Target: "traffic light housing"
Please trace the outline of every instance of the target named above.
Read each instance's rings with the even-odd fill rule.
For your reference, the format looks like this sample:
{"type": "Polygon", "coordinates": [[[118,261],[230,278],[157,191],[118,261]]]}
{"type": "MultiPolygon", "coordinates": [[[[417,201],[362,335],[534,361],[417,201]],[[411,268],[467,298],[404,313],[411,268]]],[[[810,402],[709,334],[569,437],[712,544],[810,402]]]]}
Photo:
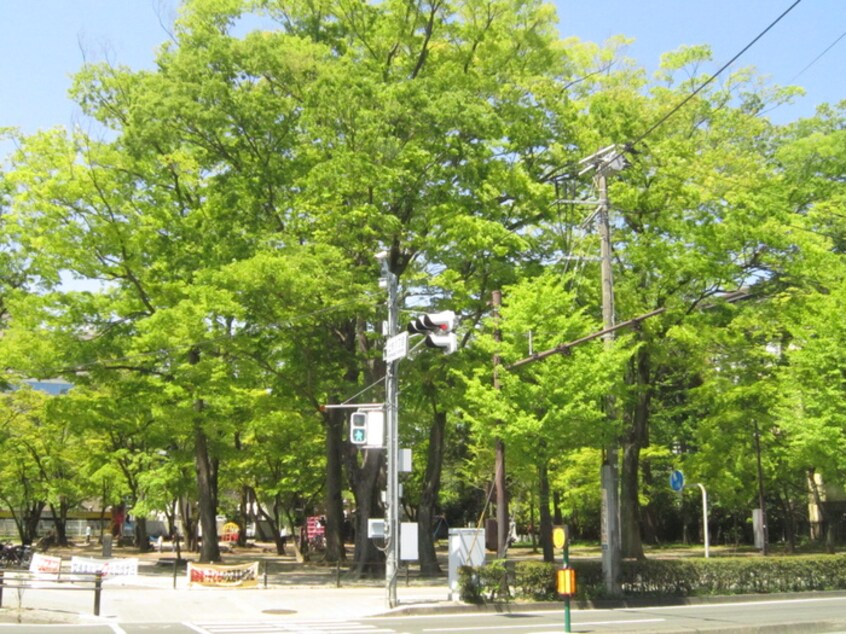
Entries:
{"type": "Polygon", "coordinates": [[[425,342],[426,347],[437,348],[443,349],[446,354],[451,354],[457,350],[457,336],[453,333],[448,333],[450,334],[440,335],[432,334],[427,336],[425,342]]]}
{"type": "Polygon", "coordinates": [[[354,445],[365,445],[367,442],[367,414],[364,412],[356,412],[351,415],[350,422],[350,442],[354,445]]]}
{"type": "Polygon", "coordinates": [[[359,410],[353,413],[350,418],[350,424],[349,437],[350,443],[356,446],[370,448],[384,448],[384,442],[385,429],[384,420],[384,412],[381,410],[359,410]]]}
{"type": "Polygon", "coordinates": [[[451,311],[443,311],[439,312],[421,315],[407,326],[408,332],[412,334],[422,334],[426,335],[425,346],[432,348],[440,348],[448,354],[457,351],[457,339],[455,334],[451,332],[455,325],[455,313],[451,311]]]}
{"type": "Polygon", "coordinates": [[[433,332],[447,333],[452,331],[455,325],[455,313],[452,311],[442,311],[437,313],[425,314],[420,316],[408,325],[408,332],[413,334],[417,333],[421,334],[425,334],[433,332]]]}

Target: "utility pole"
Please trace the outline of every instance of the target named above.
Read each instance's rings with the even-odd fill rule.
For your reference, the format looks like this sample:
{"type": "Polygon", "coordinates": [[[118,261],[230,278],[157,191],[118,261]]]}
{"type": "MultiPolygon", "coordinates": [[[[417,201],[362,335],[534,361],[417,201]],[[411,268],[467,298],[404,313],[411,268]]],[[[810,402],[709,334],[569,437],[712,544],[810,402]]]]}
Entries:
{"type": "Polygon", "coordinates": [[[758,493],[761,516],[762,542],[762,555],[768,555],[768,537],[767,518],[764,486],[761,454],[760,437],[760,432],[757,418],[753,418],[754,428],[754,436],[757,464],[758,493]]]}
{"type": "MultiPolygon", "coordinates": [[[[388,608],[397,607],[397,583],[399,552],[399,521],[398,442],[398,378],[397,374],[399,359],[386,361],[385,394],[385,422],[387,430],[387,482],[385,531],[386,547],[386,587],[388,608]]],[[[388,294],[387,309],[388,316],[385,332],[386,339],[395,336],[398,330],[398,277],[390,271],[387,252],[382,252],[376,256],[381,261],[382,277],[380,281],[387,289],[388,294]]]]}
{"type": "MultiPolygon", "coordinates": [[[[612,347],[615,335],[615,317],[610,220],[610,209],[607,187],[607,174],[625,168],[625,161],[616,147],[612,145],[579,162],[588,165],[581,172],[595,171],[594,180],[598,195],[598,205],[596,212],[598,219],[601,251],[600,255],[602,312],[603,318],[603,339],[607,347],[612,347]]],[[[620,595],[621,551],[621,539],[619,521],[619,494],[618,449],[616,439],[612,439],[605,450],[605,457],[601,469],[602,502],[601,507],[601,530],[602,568],[607,592],[611,595],[620,595]]],[[[613,420],[616,415],[613,398],[609,396],[606,401],[606,413],[609,420],[613,420]]]]}
{"type": "MultiPolygon", "coordinates": [[[[495,449],[495,481],[497,510],[496,514],[498,535],[497,544],[497,558],[501,559],[505,558],[508,546],[509,524],[508,502],[506,485],[505,464],[505,443],[497,433],[495,449]]],[[[492,304],[494,316],[496,323],[494,334],[494,338],[497,342],[501,342],[501,333],[499,327],[499,310],[503,296],[499,289],[492,292],[492,304]]],[[[499,351],[496,351],[493,358],[493,382],[495,390],[500,390],[499,371],[500,362],[499,351]]],[[[498,425],[502,425],[502,421],[497,421],[498,425]]]]}

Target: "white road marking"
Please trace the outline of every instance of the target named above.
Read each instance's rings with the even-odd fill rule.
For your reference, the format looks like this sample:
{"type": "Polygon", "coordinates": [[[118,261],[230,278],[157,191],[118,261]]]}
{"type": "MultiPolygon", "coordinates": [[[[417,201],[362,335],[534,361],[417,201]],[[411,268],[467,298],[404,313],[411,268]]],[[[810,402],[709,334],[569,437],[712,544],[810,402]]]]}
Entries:
{"type": "Polygon", "coordinates": [[[211,623],[200,624],[194,623],[182,623],[199,634],[266,634],[285,633],[308,634],[395,634],[395,630],[379,628],[378,626],[346,621],[314,621],[270,622],[245,622],[211,623]]]}
{"type": "MultiPolygon", "coordinates": [[[[655,618],[657,619],[639,619],[619,620],[601,621],[581,622],[571,624],[576,627],[603,625],[630,624],[637,624],[665,622],[666,619],[655,618]]],[[[495,626],[486,626],[484,631],[518,629],[523,630],[531,628],[549,628],[551,624],[536,624],[516,623],[511,625],[495,626]]],[[[423,632],[451,632],[478,631],[478,626],[473,627],[441,628],[424,629],[423,632]]]]}

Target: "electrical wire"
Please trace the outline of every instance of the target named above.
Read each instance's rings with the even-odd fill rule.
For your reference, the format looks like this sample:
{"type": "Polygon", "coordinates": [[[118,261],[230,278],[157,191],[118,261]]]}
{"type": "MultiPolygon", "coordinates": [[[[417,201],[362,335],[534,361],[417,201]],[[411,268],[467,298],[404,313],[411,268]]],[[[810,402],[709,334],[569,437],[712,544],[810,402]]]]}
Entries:
{"type": "MultiPolygon", "coordinates": [[[[738,59],[796,7],[803,0],[796,0],[762,31],[727,62],[711,75],[685,98],[633,140],[625,144],[621,150],[613,152],[611,156],[603,161],[608,165],[627,152],[634,153],[634,147],[639,144],[680,110],[738,59]]],[[[558,194],[558,182],[570,176],[569,172],[573,166],[570,164],[557,169],[550,173],[548,178],[556,184],[556,198],[558,194]]],[[[824,51],[800,74],[814,63],[841,39],[846,33],[824,51]]],[[[585,228],[592,220],[596,212],[584,220],[581,226],[585,228]]]]}
{"type": "MultiPolygon", "coordinates": [[[[635,139],[626,144],[623,151],[630,151],[674,115],[700,92],[709,85],[724,71],[738,59],[798,5],[803,0],[795,0],[792,4],[742,49],[685,98],[635,139]]],[[[619,154],[611,158],[608,162],[614,160],[619,154]]]]}
{"type": "Polygon", "coordinates": [[[846,36],[846,32],[844,32],[833,42],[824,50],[818,55],[808,64],[788,81],[788,84],[792,83],[808,70],[818,61],[829,51],[846,36]]]}

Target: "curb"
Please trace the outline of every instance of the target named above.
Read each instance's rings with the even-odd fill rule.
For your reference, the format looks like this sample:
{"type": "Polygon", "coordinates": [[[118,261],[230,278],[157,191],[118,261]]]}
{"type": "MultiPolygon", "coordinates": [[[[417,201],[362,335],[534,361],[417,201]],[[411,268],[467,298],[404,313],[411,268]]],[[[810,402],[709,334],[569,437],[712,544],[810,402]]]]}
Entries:
{"type": "MultiPolygon", "coordinates": [[[[722,603],[739,603],[834,597],[846,597],[846,590],[828,591],[762,594],[720,595],[615,599],[575,600],[571,601],[571,607],[579,610],[665,607],[691,605],[702,605],[722,603]]],[[[556,611],[564,609],[563,601],[529,601],[489,602],[478,604],[451,601],[421,605],[400,606],[391,610],[374,615],[374,618],[383,617],[422,615],[437,613],[512,613],[542,611],[556,611]]],[[[845,622],[838,624],[840,631],[844,629],[845,622]]],[[[748,631],[766,631],[756,629],[748,631]]],[[[792,625],[784,623],[785,627],[792,625]]],[[[809,624],[803,624],[806,629],[809,624]]],[[[782,630],[771,630],[777,632],[782,630]]]]}

